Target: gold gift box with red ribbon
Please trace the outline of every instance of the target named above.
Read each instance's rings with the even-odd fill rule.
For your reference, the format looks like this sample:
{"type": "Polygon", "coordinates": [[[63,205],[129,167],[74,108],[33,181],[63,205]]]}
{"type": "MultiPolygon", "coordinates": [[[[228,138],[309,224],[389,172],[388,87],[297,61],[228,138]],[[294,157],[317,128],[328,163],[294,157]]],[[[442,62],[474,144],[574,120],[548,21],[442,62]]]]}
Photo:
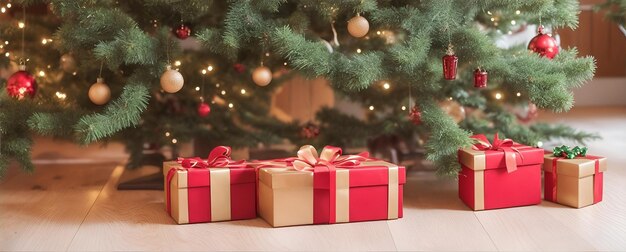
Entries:
{"type": "Polygon", "coordinates": [[[603,172],[607,170],[607,158],[587,155],[584,157],[577,157],[572,159],[568,159],[563,157],[554,157],[553,154],[545,154],[543,167],[544,173],[544,199],[550,201],[569,206],[579,208],[595,204],[602,201],[603,187],[603,172]]]}
{"type": "Polygon", "coordinates": [[[271,225],[275,227],[312,224],[327,224],[362,221],[396,219],[402,217],[403,196],[403,186],[406,180],[404,167],[383,161],[369,158],[367,153],[362,153],[358,155],[341,155],[341,148],[326,146],[319,155],[313,146],[308,145],[302,147],[298,152],[298,158],[283,159],[277,162],[268,161],[259,167],[258,195],[259,215],[271,225]]]}
{"type": "Polygon", "coordinates": [[[177,161],[164,162],[163,166],[166,210],[175,221],[179,224],[209,222],[246,219],[256,218],[256,176],[255,169],[251,167],[244,161],[234,161],[230,159],[231,147],[220,146],[213,149],[206,160],[198,158],[181,158],[177,161]]]}

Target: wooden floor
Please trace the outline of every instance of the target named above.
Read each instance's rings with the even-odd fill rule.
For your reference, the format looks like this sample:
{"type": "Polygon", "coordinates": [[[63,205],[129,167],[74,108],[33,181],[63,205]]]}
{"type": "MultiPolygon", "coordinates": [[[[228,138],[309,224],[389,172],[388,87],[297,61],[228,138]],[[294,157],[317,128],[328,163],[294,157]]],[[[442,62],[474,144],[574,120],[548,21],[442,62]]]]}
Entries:
{"type": "MultiPolygon", "coordinates": [[[[461,250],[465,251],[518,250],[626,250],[626,125],[626,108],[605,108],[601,109],[579,109],[559,117],[551,115],[544,116],[542,120],[561,121],[583,129],[599,132],[605,140],[589,143],[590,153],[607,156],[610,162],[605,178],[604,202],[582,209],[574,209],[547,202],[535,206],[477,212],[470,211],[458,200],[455,180],[438,178],[431,173],[413,172],[409,174],[404,197],[406,217],[400,220],[281,228],[271,228],[262,219],[228,222],[185,225],[177,225],[166,215],[163,205],[163,194],[159,191],[117,191],[115,188],[124,169],[117,163],[40,164],[31,176],[12,169],[0,184],[0,250],[37,250],[104,251],[119,250],[130,251],[175,250],[186,251],[209,250],[369,250],[381,251],[402,250],[461,250]]],[[[135,171],[136,175],[153,172],[147,169],[135,171]]]]}

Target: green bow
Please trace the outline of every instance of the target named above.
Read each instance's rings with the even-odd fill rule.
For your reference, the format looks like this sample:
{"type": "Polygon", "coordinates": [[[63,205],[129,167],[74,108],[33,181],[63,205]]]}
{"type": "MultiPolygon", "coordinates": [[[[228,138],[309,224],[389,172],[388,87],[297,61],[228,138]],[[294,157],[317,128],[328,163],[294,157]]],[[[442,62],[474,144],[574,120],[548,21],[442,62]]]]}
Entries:
{"type": "Polygon", "coordinates": [[[569,159],[572,159],[578,156],[582,157],[586,157],[587,147],[582,147],[576,146],[570,149],[571,148],[565,145],[563,145],[559,147],[558,146],[553,149],[553,156],[557,157],[561,157],[569,159]]]}

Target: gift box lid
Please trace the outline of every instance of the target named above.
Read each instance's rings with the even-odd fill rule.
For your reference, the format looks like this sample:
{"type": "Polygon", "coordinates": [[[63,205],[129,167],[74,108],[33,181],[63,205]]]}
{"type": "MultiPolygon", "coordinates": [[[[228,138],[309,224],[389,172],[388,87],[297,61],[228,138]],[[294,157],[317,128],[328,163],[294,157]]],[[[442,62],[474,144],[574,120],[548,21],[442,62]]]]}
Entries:
{"type": "Polygon", "coordinates": [[[230,169],[230,183],[233,184],[256,183],[256,176],[255,169],[251,167],[239,168],[194,168],[184,169],[177,161],[168,161],[163,163],[163,173],[166,180],[168,174],[171,169],[175,169],[175,173],[173,179],[178,179],[178,188],[184,188],[203,187],[210,186],[210,170],[217,170],[230,169]]]}
{"type": "MultiPolygon", "coordinates": [[[[459,162],[468,168],[475,170],[497,169],[506,167],[505,155],[502,150],[489,150],[481,151],[468,148],[458,150],[459,162]]],[[[518,143],[514,143],[513,148],[517,149],[520,153],[515,152],[516,156],[516,162],[518,166],[532,165],[537,164],[542,164],[544,160],[543,157],[544,153],[544,149],[524,145],[518,143]]]]}
{"type": "MultiPolygon", "coordinates": [[[[349,171],[349,187],[360,187],[382,185],[388,185],[389,182],[388,171],[391,167],[397,167],[398,171],[398,184],[405,184],[406,180],[405,167],[396,165],[388,162],[377,160],[371,161],[363,161],[360,166],[356,167],[346,168],[337,167],[337,172],[349,171]]],[[[259,183],[263,183],[271,188],[309,188],[313,187],[313,171],[298,171],[291,168],[285,168],[284,163],[275,167],[268,166],[259,169],[259,183]]],[[[321,183],[323,185],[318,185],[317,189],[326,189],[329,185],[321,183]]]]}
{"type": "Polygon", "coordinates": [[[555,167],[553,167],[553,163],[556,158],[556,173],[560,175],[571,176],[581,178],[593,175],[595,174],[595,163],[597,159],[599,166],[599,171],[603,172],[607,170],[607,159],[604,157],[591,156],[585,157],[579,157],[572,159],[570,159],[555,157],[551,154],[545,154],[544,158],[545,160],[543,167],[546,172],[553,172],[555,167]]]}

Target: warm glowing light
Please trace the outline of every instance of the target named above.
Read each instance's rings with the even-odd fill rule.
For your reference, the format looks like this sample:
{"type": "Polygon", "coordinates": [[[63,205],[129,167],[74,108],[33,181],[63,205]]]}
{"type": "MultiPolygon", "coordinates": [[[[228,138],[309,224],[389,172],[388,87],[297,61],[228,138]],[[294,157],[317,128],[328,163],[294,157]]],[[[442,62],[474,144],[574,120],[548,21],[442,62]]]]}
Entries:
{"type": "Polygon", "coordinates": [[[7,51],[5,54],[6,57],[9,57],[10,55],[9,51],[8,53],[7,51]]]}
{"type": "Polygon", "coordinates": [[[228,107],[232,109],[234,107],[233,103],[229,103],[228,106],[228,107]]]}
{"type": "Polygon", "coordinates": [[[40,77],[44,77],[45,76],[45,72],[42,70],[40,71],[38,72],[40,73],[38,73],[40,77]]]}
{"type": "Polygon", "coordinates": [[[177,142],[177,138],[176,140],[175,138],[170,141],[174,144],[178,143],[177,142]]]}
{"type": "Polygon", "coordinates": [[[493,22],[494,20],[495,22],[495,18],[492,17],[490,20],[493,22]]]}
{"type": "Polygon", "coordinates": [[[25,27],[25,23],[23,22],[18,22],[18,27],[21,29],[25,27]]]}
{"type": "Polygon", "coordinates": [[[180,66],[182,64],[181,61],[178,60],[174,62],[175,67],[176,66],[180,66]]]}
{"type": "Polygon", "coordinates": [[[495,95],[495,99],[499,100],[502,99],[502,94],[500,93],[496,93],[495,95]]]}
{"type": "Polygon", "coordinates": [[[44,38],[43,40],[42,38],[42,44],[45,45],[47,44],[48,40],[44,38]]]}
{"type": "Polygon", "coordinates": [[[9,44],[9,41],[6,41],[4,42],[6,46],[7,45],[9,44]]]}
{"type": "Polygon", "coordinates": [[[72,75],[76,76],[77,74],[77,72],[73,72],[72,75]]]}
{"type": "Polygon", "coordinates": [[[377,35],[381,35],[381,31],[377,31],[376,33],[377,35]]]}
{"type": "Polygon", "coordinates": [[[454,99],[452,97],[448,97],[448,100],[451,101],[454,99]]]}
{"type": "Polygon", "coordinates": [[[511,24],[514,25],[516,24],[516,21],[515,20],[511,20],[511,24]]]}
{"type": "Polygon", "coordinates": [[[215,86],[217,87],[220,87],[220,84],[218,83],[217,82],[215,86]]]}
{"type": "Polygon", "coordinates": [[[386,82],[383,84],[383,88],[387,90],[388,89],[390,88],[390,84],[386,82]]]}
{"type": "Polygon", "coordinates": [[[11,3],[7,3],[6,7],[9,8],[13,7],[12,6],[12,4],[11,3]]]}
{"type": "Polygon", "coordinates": [[[267,51],[265,54],[266,57],[269,57],[270,55],[269,51],[268,53],[267,51]]]}
{"type": "Polygon", "coordinates": [[[543,142],[542,141],[538,141],[537,143],[537,147],[542,147],[543,146],[543,142]]]}
{"type": "Polygon", "coordinates": [[[211,65],[210,64],[207,68],[208,71],[210,72],[214,70],[214,67],[211,65]]]}
{"type": "Polygon", "coordinates": [[[283,65],[286,66],[287,66],[287,62],[284,62],[283,65]]]}
{"type": "Polygon", "coordinates": [[[6,8],[2,7],[1,9],[0,7],[0,12],[3,13],[7,12],[6,11],[6,8]]]}
{"type": "Polygon", "coordinates": [[[374,110],[374,106],[370,105],[372,106],[369,106],[369,110],[372,111],[374,110]]]}
{"type": "Polygon", "coordinates": [[[204,69],[200,72],[203,74],[206,74],[207,72],[208,71],[204,69]]]}
{"type": "Polygon", "coordinates": [[[357,53],[361,53],[362,51],[360,48],[356,50],[357,53]]]}
{"type": "Polygon", "coordinates": [[[521,12],[520,10],[516,10],[515,14],[519,15],[521,12]]]}
{"type": "Polygon", "coordinates": [[[493,15],[492,14],[490,11],[487,11],[488,16],[489,15],[493,15]]]}
{"type": "Polygon", "coordinates": [[[200,91],[200,87],[198,86],[196,86],[195,89],[196,91],[200,91]]]}
{"type": "Polygon", "coordinates": [[[241,89],[240,93],[241,91],[241,94],[246,94],[246,90],[245,89],[241,89]]]}
{"type": "Polygon", "coordinates": [[[513,32],[512,31],[508,31],[507,33],[508,35],[512,35],[513,32]]]}
{"type": "Polygon", "coordinates": [[[520,97],[521,95],[520,91],[519,93],[518,91],[516,94],[517,97],[520,97]]]}
{"type": "Polygon", "coordinates": [[[222,95],[225,95],[226,93],[225,89],[224,91],[223,89],[221,92],[222,95]]]}
{"type": "Polygon", "coordinates": [[[57,91],[55,94],[57,97],[58,98],[62,100],[64,100],[66,98],[66,94],[65,93],[59,92],[57,91]]]}
{"type": "Polygon", "coordinates": [[[402,106],[401,108],[404,112],[406,110],[406,106],[402,106]]]}
{"type": "Polygon", "coordinates": [[[170,132],[165,132],[165,136],[168,137],[170,136],[170,132]]]}

